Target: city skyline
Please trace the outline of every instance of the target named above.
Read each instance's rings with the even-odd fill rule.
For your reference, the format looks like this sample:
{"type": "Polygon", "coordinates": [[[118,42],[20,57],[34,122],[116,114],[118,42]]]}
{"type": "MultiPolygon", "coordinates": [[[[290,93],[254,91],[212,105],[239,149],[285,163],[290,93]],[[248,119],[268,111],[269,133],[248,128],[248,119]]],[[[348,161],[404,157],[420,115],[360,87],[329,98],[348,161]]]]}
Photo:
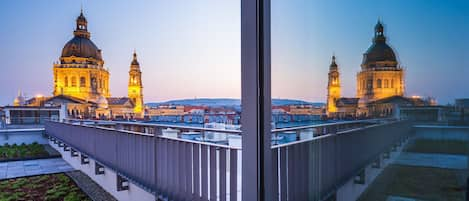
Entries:
{"type": "MultiPolygon", "coordinates": [[[[336,54],[341,76],[344,96],[355,96],[356,86],[355,77],[360,68],[362,56],[371,43],[373,28],[378,18],[382,18],[390,44],[398,54],[399,62],[406,70],[407,95],[433,96],[442,104],[451,103],[453,99],[469,96],[469,90],[464,91],[464,79],[469,73],[469,60],[465,57],[469,52],[466,47],[469,43],[468,17],[469,3],[462,1],[455,1],[450,5],[432,1],[396,2],[391,5],[379,0],[378,9],[366,14],[360,13],[360,9],[367,9],[366,4],[375,1],[364,1],[357,5],[345,1],[338,7],[336,2],[294,2],[289,4],[279,1],[272,1],[272,98],[300,99],[315,102],[326,102],[327,73],[331,55],[336,54]],[[391,12],[401,6],[401,15],[391,12]],[[350,6],[358,10],[349,11],[350,6]],[[342,17],[349,14],[349,18],[342,17]]],[[[217,2],[208,0],[186,5],[179,1],[172,3],[160,1],[154,2],[116,2],[111,9],[105,9],[108,3],[87,1],[83,3],[93,41],[102,50],[105,63],[111,74],[110,86],[113,97],[127,96],[127,76],[133,50],[137,49],[142,70],[145,102],[198,97],[221,98],[238,98],[240,94],[240,13],[239,2],[217,2]],[[125,16],[111,10],[125,10],[125,16]],[[212,9],[218,12],[206,13],[212,9]]],[[[0,59],[4,61],[2,69],[4,77],[0,82],[1,88],[0,105],[11,104],[18,90],[26,91],[30,97],[39,94],[46,96],[52,95],[52,63],[58,60],[64,43],[70,39],[75,19],[80,11],[80,2],[55,2],[52,6],[33,1],[16,4],[5,3],[0,14],[3,26],[1,41],[4,45],[0,52],[0,59]]]]}

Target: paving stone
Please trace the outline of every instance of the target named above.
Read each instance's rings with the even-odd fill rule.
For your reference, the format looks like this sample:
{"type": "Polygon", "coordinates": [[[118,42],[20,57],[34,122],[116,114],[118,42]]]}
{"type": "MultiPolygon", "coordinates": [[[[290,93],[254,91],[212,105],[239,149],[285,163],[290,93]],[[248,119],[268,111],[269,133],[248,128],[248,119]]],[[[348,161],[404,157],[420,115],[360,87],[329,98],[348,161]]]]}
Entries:
{"type": "Polygon", "coordinates": [[[89,177],[85,174],[80,171],[76,170],[77,171],[66,172],[67,175],[71,177],[80,188],[94,201],[118,201],[112,195],[107,192],[100,186],[96,183],[89,177]]]}
{"type": "Polygon", "coordinates": [[[65,172],[75,170],[61,158],[54,158],[52,159],[42,159],[26,161],[18,161],[1,163],[0,174],[0,179],[21,177],[28,176],[43,174],[47,174],[65,172]]]}
{"type": "Polygon", "coordinates": [[[22,166],[24,163],[24,161],[14,161],[12,162],[7,162],[9,167],[12,166],[22,166]]]}
{"type": "Polygon", "coordinates": [[[30,161],[24,161],[24,166],[31,166],[38,165],[38,161],[34,160],[30,161]]]}
{"type": "Polygon", "coordinates": [[[39,175],[44,174],[43,170],[33,170],[29,171],[25,171],[26,175],[31,176],[35,175],[39,175]]]}

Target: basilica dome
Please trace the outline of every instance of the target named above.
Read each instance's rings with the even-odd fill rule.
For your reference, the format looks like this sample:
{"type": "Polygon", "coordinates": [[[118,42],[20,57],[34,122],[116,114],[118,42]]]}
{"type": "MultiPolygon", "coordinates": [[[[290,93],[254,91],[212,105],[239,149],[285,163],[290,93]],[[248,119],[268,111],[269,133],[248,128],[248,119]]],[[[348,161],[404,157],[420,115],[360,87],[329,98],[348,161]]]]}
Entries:
{"type": "Polygon", "coordinates": [[[364,57],[363,63],[377,62],[382,61],[397,61],[395,54],[391,47],[385,43],[375,43],[365,52],[364,57]]]}
{"type": "Polygon", "coordinates": [[[61,57],[68,57],[72,56],[84,58],[92,58],[97,60],[102,61],[101,51],[90,39],[90,33],[87,29],[87,21],[82,11],[79,16],[76,20],[76,28],[74,32],[74,37],[69,41],[65,45],[62,51],[61,57]]]}
{"type": "Polygon", "coordinates": [[[373,43],[363,55],[363,59],[362,66],[366,68],[371,68],[376,67],[382,65],[386,65],[382,67],[397,67],[397,60],[396,55],[394,51],[386,42],[386,38],[384,35],[384,28],[382,24],[378,21],[378,23],[375,27],[375,36],[373,39],[373,43]],[[383,64],[376,64],[378,63],[385,63],[383,64]]]}
{"type": "Polygon", "coordinates": [[[97,46],[89,39],[84,37],[76,36],[73,38],[65,44],[64,48],[63,48],[61,57],[68,57],[72,56],[86,58],[93,58],[97,60],[102,60],[101,53],[97,46]]]}

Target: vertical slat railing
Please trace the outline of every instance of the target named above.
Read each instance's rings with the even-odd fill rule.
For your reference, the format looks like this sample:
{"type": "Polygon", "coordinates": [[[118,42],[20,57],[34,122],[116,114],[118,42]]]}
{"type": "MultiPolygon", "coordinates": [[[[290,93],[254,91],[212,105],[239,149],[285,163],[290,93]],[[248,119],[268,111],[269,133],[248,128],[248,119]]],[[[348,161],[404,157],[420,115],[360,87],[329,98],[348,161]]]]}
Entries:
{"type": "Polygon", "coordinates": [[[209,164],[210,166],[209,170],[210,174],[209,178],[210,184],[209,183],[210,195],[210,200],[212,201],[216,201],[217,199],[217,168],[216,151],[217,151],[215,147],[211,146],[209,150],[210,160],[209,164]]]}
{"type": "Polygon", "coordinates": [[[201,172],[202,188],[202,201],[208,201],[208,158],[207,153],[208,155],[208,149],[207,145],[201,145],[201,166],[202,174],[201,172]]]}
{"type": "Polygon", "coordinates": [[[179,169],[178,167],[179,175],[179,187],[180,189],[178,197],[179,200],[183,200],[185,199],[186,191],[186,181],[185,183],[186,174],[185,167],[187,167],[187,162],[185,159],[185,155],[187,152],[185,144],[185,142],[180,142],[179,145],[180,149],[177,160],[179,161],[179,169]]]}
{"type": "Polygon", "coordinates": [[[186,163],[185,165],[186,173],[185,177],[186,185],[186,191],[184,199],[187,200],[191,200],[193,191],[192,192],[193,182],[193,169],[194,171],[193,165],[194,161],[192,159],[193,152],[191,143],[185,143],[185,150],[186,148],[185,159],[186,163]]]}
{"type": "Polygon", "coordinates": [[[227,185],[226,186],[227,178],[227,166],[226,155],[227,153],[225,148],[221,148],[219,152],[219,157],[220,161],[219,164],[220,186],[219,184],[220,192],[220,201],[226,201],[226,196],[227,198],[226,191],[227,193],[226,189],[227,185]]]}
{"type": "Polygon", "coordinates": [[[193,144],[193,154],[192,159],[193,157],[193,162],[194,184],[193,182],[194,188],[194,195],[193,200],[197,201],[201,199],[200,182],[201,184],[200,175],[200,154],[199,156],[200,150],[200,144],[193,144]]]}
{"type": "Polygon", "coordinates": [[[110,127],[100,127],[96,124],[75,124],[52,122],[48,122],[45,127],[49,134],[65,144],[95,160],[142,187],[155,193],[157,197],[167,200],[199,200],[203,201],[216,200],[238,200],[238,176],[241,172],[239,165],[238,156],[241,152],[240,148],[194,141],[165,137],[161,135],[161,129],[156,126],[143,127],[136,125],[114,125],[110,127]]]}
{"type": "Polygon", "coordinates": [[[352,125],[356,129],[355,124],[351,125],[330,125],[322,127],[323,133],[310,140],[299,141],[286,144],[274,145],[272,149],[274,163],[273,168],[278,172],[273,174],[278,175],[279,184],[274,191],[281,201],[304,200],[321,200],[332,193],[337,190],[337,186],[340,186],[348,180],[353,178],[360,170],[370,164],[380,154],[392,147],[401,142],[402,137],[412,135],[412,122],[394,122],[386,124],[376,125],[368,128],[349,130],[352,125]],[[337,133],[337,130],[342,130],[342,133],[337,133]],[[274,161],[277,157],[278,161],[274,161]]]}
{"type": "Polygon", "coordinates": [[[238,198],[237,191],[237,187],[238,183],[237,178],[238,170],[237,172],[238,166],[238,150],[234,149],[231,149],[230,152],[230,201],[237,201],[237,196],[238,198]]]}
{"type": "Polygon", "coordinates": [[[279,176],[280,182],[280,200],[283,201],[287,200],[288,185],[287,176],[287,147],[282,147],[277,149],[280,151],[280,163],[279,167],[280,177],[279,176]]]}
{"type": "MultiPolygon", "coordinates": [[[[150,189],[155,189],[156,194],[171,200],[237,200],[239,196],[238,175],[240,175],[239,162],[241,149],[202,142],[184,140],[108,128],[103,128],[96,125],[75,125],[53,122],[48,122],[45,127],[48,134],[53,136],[80,152],[85,154],[133,181],[150,189]]],[[[333,189],[347,177],[353,176],[354,172],[384,150],[409,134],[403,128],[412,125],[403,123],[395,125],[391,124],[352,131],[346,134],[332,134],[323,133],[316,138],[287,145],[274,146],[272,159],[274,163],[273,177],[275,188],[274,193],[277,200],[316,200],[333,189]]],[[[320,130],[333,132],[337,129],[342,130],[350,129],[348,125],[323,125],[320,130]]],[[[127,129],[141,132],[147,129],[138,125],[113,126],[117,129],[127,127],[127,129]]],[[[350,128],[354,127],[358,124],[351,124],[350,128]]]]}
{"type": "Polygon", "coordinates": [[[273,149],[272,152],[272,164],[273,169],[272,173],[273,191],[273,197],[272,195],[273,200],[271,201],[278,201],[279,199],[279,183],[278,185],[279,179],[278,175],[279,173],[278,159],[279,155],[279,149],[273,149]]]}

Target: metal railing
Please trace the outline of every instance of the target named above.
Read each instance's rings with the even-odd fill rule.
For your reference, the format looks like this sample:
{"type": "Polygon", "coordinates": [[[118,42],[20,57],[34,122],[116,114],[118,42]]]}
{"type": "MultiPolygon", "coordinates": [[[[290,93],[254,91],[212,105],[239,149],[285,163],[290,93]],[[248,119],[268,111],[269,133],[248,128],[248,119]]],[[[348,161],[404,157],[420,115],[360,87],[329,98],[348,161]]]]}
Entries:
{"type": "MultiPolygon", "coordinates": [[[[53,122],[47,122],[45,126],[46,131],[54,140],[58,140],[107,167],[114,170],[122,176],[134,182],[158,196],[173,200],[213,200],[217,197],[221,200],[238,200],[239,184],[239,178],[241,174],[240,161],[241,149],[236,147],[163,136],[161,132],[166,126],[151,124],[141,124],[137,126],[130,122],[77,121],[73,120],[65,123],[53,122]]],[[[239,131],[229,131],[213,129],[195,128],[188,128],[177,126],[169,126],[173,128],[187,129],[200,131],[223,132],[235,134],[239,131]]]]}
{"type": "Polygon", "coordinates": [[[289,131],[293,131],[300,134],[303,129],[317,128],[320,132],[312,138],[272,146],[272,152],[274,187],[275,200],[322,200],[326,197],[333,194],[338,188],[348,180],[359,174],[368,164],[381,159],[381,154],[390,151],[392,147],[396,146],[412,134],[412,122],[397,121],[389,120],[375,120],[367,122],[359,121],[347,123],[321,125],[287,129],[279,129],[274,132],[289,131]]]}
{"type": "MultiPolygon", "coordinates": [[[[241,147],[207,142],[204,137],[197,139],[183,139],[182,132],[214,133],[224,135],[240,136],[242,131],[145,123],[85,120],[67,120],[63,123],[55,122],[46,122],[46,133],[119,173],[123,176],[160,196],[173,200],[238,200],[240,194],[241,156],[241,147]],[[177,136],[163,135],[167,128],[180,131],[177,136]]],[[[354,176],[364,167],[410,134],[411,123],[386,119],[375,119],[333,123],[272,130],[273,174],[276,199],[283,200],[317,200],[334,191],[341,183],[354,176]],[[284,134],[296,137],[293,141],[277,143],[276,138],[284,134]]]]}

